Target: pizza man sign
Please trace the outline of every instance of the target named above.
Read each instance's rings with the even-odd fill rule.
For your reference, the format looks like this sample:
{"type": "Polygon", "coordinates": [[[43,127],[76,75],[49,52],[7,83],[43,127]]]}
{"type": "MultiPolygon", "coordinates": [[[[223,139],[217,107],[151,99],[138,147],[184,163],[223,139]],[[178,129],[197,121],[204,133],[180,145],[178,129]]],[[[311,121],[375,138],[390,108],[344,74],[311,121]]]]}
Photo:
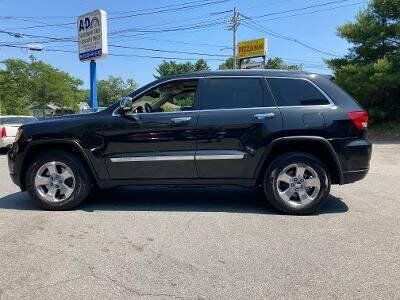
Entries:
{"type": "Polygon", "coordinates": [[[91,61],[103,59],[107,56],[108,52],[107,33],[107,16],[105,11],[101,10],[95,10],[95,11],[85,14],[79,17],[77,21],[78,37],[78,45],[79,57],[80,61],[91,61]]]}
{"type": "Polygon", "coordinates": [[[238,43],[238,50],[239,50],[238,54],[238,58],[240,59],[256,57],[261,57],[266,55],[265,39],[261,37],[261,39],[252,40],[241,42],[238,43]]]}

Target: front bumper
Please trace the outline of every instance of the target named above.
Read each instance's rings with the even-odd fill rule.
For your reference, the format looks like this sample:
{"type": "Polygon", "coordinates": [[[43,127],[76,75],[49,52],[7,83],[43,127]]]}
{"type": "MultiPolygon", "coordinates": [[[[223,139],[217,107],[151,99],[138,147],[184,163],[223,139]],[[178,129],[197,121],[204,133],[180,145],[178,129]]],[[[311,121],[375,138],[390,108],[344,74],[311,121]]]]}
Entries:
{"type": "Polygon", "coordinates": [[[6,137],[4,138],[0,138],[0,148],[4,148],[9,147],[13,144],[15,137],[6,137]]]}
{"type": "Polygon", "coordinates": [[[12,178],[13,183],[20,187],[21,184],[20,179],[20,175],[18,174],[10,174],[11,180],[12,178]]]}
{"type": "Polygon", "coordinates": [[[357,181],[361,180],[366,177],[367,173],[368,173],[369,169],[362,169],[364,170],[360,170],[343,172],[343,184],[348,184],[353,183],[357,181]]]}
{"type": "Polygon", "coordinates": [[[11,148],[7,155],[8,157],[8,165],[10,176],[14,184],[15,184],[20,187],[23,192],[25,190],[22,181],[21,183],[21,179],[22,161],[23,163],[22,154],[18,152],[18,145],[14,143],[11,148]]]}

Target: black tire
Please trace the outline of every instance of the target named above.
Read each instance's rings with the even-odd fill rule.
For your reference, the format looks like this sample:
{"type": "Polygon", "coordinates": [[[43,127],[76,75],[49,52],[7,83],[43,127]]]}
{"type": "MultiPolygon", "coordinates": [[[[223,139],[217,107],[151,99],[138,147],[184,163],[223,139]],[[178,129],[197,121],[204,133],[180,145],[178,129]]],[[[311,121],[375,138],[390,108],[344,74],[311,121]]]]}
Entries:
{"type": "Polygon", "coordinates": [[[265,195],[272,206],[279,211],[284,213],[298,215],[304,215],[316,213],[325,202],[329,195],[331,184],[330,176],[327,167],[316,157],[306,153],[298,152],[290,152],[277,157],[266,170],[263,180],[264,191],[265,195]],[[277,188],[278,182],[277,178],[279,174],[289,166],[295,164],[305,164],[311,167],[317,174],[319,178],[320,184],[319,192],[316,195],[313,201],[305,205],[292,205],[286,201],[285,201],[279,196],[278,187],[277,188]]]}
{"type": "Polygon", "coordinates": [[[51,151],[37,157],[28,169],[25,180],[27,190],[32,199],[36,201],[44,210],[68,210],[73,208],[80,204],[84,200],[86,199],[90,192],[92,183],[91,182],[91,177],[87,168],[81,161],[79,158],[72,154],[62,151],[51,151]],[[45,164],[52,161],[55,161],[63,163],[71,169],[75,178],[74,189],[72,193],[69,197],[58,202],[54,202],[48,201],[41,196],[36,189],[34,179],[39,169],[45,164]]]}

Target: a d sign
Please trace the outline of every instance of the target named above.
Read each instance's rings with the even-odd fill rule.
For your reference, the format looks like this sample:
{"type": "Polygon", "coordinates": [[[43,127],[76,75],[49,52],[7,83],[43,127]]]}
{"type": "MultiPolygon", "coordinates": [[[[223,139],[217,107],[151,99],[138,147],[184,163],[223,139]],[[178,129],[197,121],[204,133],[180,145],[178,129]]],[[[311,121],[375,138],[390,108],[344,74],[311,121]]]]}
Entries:
{"type": "Polygon", "coordinates": [[[78,45],[79,57],[80,61],[91,61],[96,60],[103,59],[107,56],[108,52],[107,33],[107,16],[105,11],[101,10],[95,10],[95,11],[85,14],[77,18],[78,41],[78,45]]]}

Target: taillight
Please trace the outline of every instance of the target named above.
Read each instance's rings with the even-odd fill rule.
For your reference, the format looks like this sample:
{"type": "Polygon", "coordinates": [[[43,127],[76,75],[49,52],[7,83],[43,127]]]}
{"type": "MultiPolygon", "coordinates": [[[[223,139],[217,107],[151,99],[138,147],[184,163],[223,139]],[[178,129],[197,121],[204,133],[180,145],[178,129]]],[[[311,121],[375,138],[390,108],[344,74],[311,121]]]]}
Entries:
{"type": "Polygon", "coordinates": [[[368,113],[363,111],[356,111],[354,112],[350,112],[348,113],[349,117],[352,121],[355,126],[359,129],[367,129],[368,125],[368,113]]]}
{"type": "Polygon", "coordinates": [[[6,128],[4,127],[2,127],[1,134],[1,138],[3,138],[7,137],[6,128]]]}

